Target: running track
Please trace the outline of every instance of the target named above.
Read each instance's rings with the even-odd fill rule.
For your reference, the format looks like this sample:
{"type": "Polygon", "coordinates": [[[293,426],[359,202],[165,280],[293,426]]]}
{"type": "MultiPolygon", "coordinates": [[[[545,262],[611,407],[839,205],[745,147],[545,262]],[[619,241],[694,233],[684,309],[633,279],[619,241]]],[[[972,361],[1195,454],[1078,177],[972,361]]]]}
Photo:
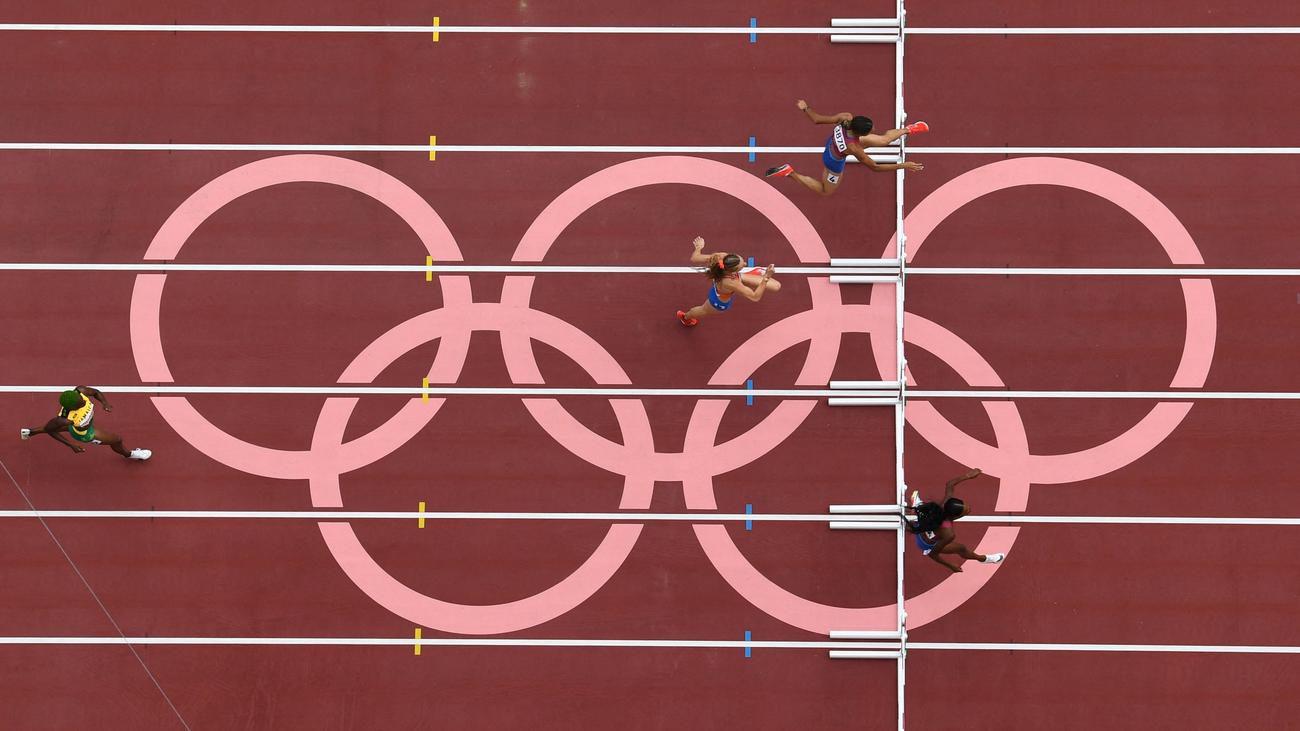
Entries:
{"type": "MultiPolygon", "coordinates": [[[[4,32],[0,141],[310,143],[583,145],[812,146],[820,141],[791,103],[892,117],[892,47],[831,45],[821,36],[665,36],[400,35],[4,32]]],[[[896,723],[894,662],[828,660],[824,649],[642,648],[369,646],[137,646],[37,645],[0,644],[0,689],[15,728],[178,728],[242,728],[609,727],[887,728],[896,723]]],[[[914,36],[907,38],[906,95],[909,114],[937,127],[910,152],[927,170],[907,178],[907,210],[1008,155],[923,155],[932,146],[1296,146],[1295,36],[914,36]]],[[[945,356],[913,343],[906,352],[917,389],[1114,390],[1300,391],[1292,333],[1300,306],[1294,277],[1170,277],[916,275],[908,277],[907,312],[959,336],[997,375],[972,384],[945,356]],[[1210,348],[1210,366],[1196,384],[1183,366],[1210,348]]],[[[1067,524],[1021,527],[1006,565],[955,612],[910,626],[909,643],[1298,645],[1294,528],[1067,524]]],[[[57,519],[48,523],[126,637],[409,638],[417,622],[369,597],[339,567],[314,520],[57,519]]],[[[907,728],[951,728],[957,712],[970,728],[1121,728],[1147,724],[1284,726],[1299,709],[1288,696],[1295,655],[912,649],[908,657],[907,728]]],[[[483,274],[426,281],[420,273],[169,272],[157,321],[172,382],[179,385],[330,386],[380,334],[449,303],[448,287],[469,287],[475,302],[502,301],[525,277],[483,274]]],[[[633,488],[549,436],[518,397],[452,396],[408,442],[339,479],[342,507],[371,511],[594,512],[715,510],[677,478],[633,488]]],[[[1294,401],[1197,401],[1152,449],[1113,470],[1099,462],[1060,485],[1038,481],[1069,470],[988,454],[990,475],[1038,473],[1022,507],[991,477],[963,486],[976,514],[1283,517],[1296,468],[1294,401]]],[[[271,153],[0,152],[0,240],[6,262],[139,263],[168,217],[209,182],[271,153]]],[[[532,282],[529,305],[589,335],[637,388],[711,388],[730,353],[831,290],[864,313],[873,292],[794,274],[780,295],[686,333],[670,317],[703,291],[691,276],[546,274],[532,282]]],[[[157,454],[146,466],[14,440],[0,445],[0,458],[41,510],[311,510],[320,485],[232,469],[179,435],[148,395],[118,395],[105,422],[157,454]]],[[[626,560],[591,597],[549,619],[505,632],[423,630],[425,638],[465,637],[797,641],[827,639],[746,600],[710,563],[690,522],[620,523],[619,535],[640,530],[626,560]]],[[[567,577],[605,540],[611,524],[597,521],[352,521],[358,543],[399,582],[449,603],[488,605],[528,598],[567,577]]],[[[1060,156],[1126,179],[1170,210],[1209,267],[1299,268],[1294,155],[1112,155],[1060,156]]],[[[1139,219],[1092,193],[1036,184],[995,191],[952,212],[916,247],[912,267],[1166,267],[1171,259],[1139,219]]],[[[426,251],[410,225],[375,199],[342,187],[296,182],[263,189],[220,208],[165,262],[422,264],[426,251]]],[[[132,335],[137,273],[0,271],[7,298],[3,384],[159,385],[142,373],[132,335]]],[[[423,24],[565,25],[822,26],[840,7],[666,3],[649,6],[416,6],[95,7],[7,8],[0,22],[423,24]]],[[[467,264],[510,264],[532,223],[572,185],[644,155],[415,153],[342,154],[392,177],[436,210],[467,264]]],[[[826,407],[823,399],[769,452],[712,480],[718,513],[800,514],[894,499],[893,411],[826,407]]],[[[782,265],[799,263],[776,224],[721,190],[655,184],[614,195],[566,226],[545,254],[546,265],[680,266],[693,236],[782,265]]],[[[837,607],[888,607],[895,593],[893,533],[834,533],[821,524],[711,522],[764,577],[794,596],[837,607]]],[[[118,633],[38,520],[4,519],[1,619],[9,637],[115,637],[118,633]]],[[[1164,25],[1299,25],[1298,12],[1280,4],[1095,3],[1086,17],[977,1],[957,8],[908,7],[911,26],[1164,25]]],[[[834,257],[880,257],[894,229],[893,177],[853,169],[830,201],[779,186],[834,257]]],[[[1028,454],[1060,455],[1106,443],[1145,417],[1153,400],[1017,399],[1028,454]]],[[[248,442],[291,452],[312,444],[321,396],[201,395],[190,401],[209,422],[248,442]]],[[[800,382],[808,345],[801,343],[746,372],[762,390],[889,377],[862,335],[846,335],[820,384],[800,382]]],[[[643,397],[654,450],[675,453],[696,441],[697,397],[643,397]]],[[[905,434],[908,484],[931,492],[971,461],[937,448],[923,418],[905,434]]],[[[522,383],[492,328],[470,335],[455,385],[493,387],[522,383]]],[[[1009,401],[923,400],[980,443],[1002,445],[1009,401]]],[[[788,418],[771,398],[730,398],[703,450],[788,418]]],[[[453,346],[425,337],[375,374],[374,386],[414,387],[453,346]]],[[[604,398],[560,398],[575,420],[611,444],[636,439],[604,398]]],[[[535,343],[538,377],[548,387],[610,385],[552,345],[535,343]]],[[[341,435],[355,441],[405,407],[407,396],[362,397],[341,435]]],[[[0,406],[10,427],[45,419],[50,394],[4,393],[0,406]]],[[[694,154],[749,177],[788,155],[694,154]]],[[[907,595],[920,596],[944,578],[929,561],[907,554],[907,595]]],[[[0,511],[28,507],[12,484],[0,493],[0,511]]],[[[893,3],[873,3],[853,16],[892,16],[893,3]]],[[[974,545],[985,531],[973,522],[960,535],[974,545]]],[[[1066,165],[1071,181],[1094,174],[1066,165]]]]}

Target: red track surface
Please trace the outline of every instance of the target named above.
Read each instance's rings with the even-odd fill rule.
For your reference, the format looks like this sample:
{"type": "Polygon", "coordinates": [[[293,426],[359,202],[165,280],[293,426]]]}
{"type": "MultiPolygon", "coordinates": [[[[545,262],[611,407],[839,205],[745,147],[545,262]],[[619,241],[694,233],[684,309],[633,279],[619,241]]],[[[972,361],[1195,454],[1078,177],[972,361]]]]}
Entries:
{"type": "MultiPolygon", "coordinates": [[[[571,144],[812,145],[820,141],[790,102],[892,117],[892,54],[884,47],[837,46],[807,36],[587,37],[307,35],[5,33],[0,141],[326,143],[571,144]]],[[[141,647],[140,654],[192,728],[885,728],[894,725],[894,663],[830,662],[821,651],[507,648],[301,647],[141,647]]],[[[936,125],[927,145],[1296,145],[1296,59],[1290,38],[1025,38],[916,36],[907,42],[908,111],[936,125]]],[[[1295,535],[1258,528],[1026,526],[997,577],[957,610],[911,632],[912,641],[1297,645],[1295,535]]],[[[342,571],[309,521],[64,520],[50,525],[127,636],[410,637],[414,624],[368,598],[342,571]]],[[[1121,728],[1147,724],[1281,727],[1300,710],[1289,696],[1293,656],[918,651],[909,655],[908,728],[1121,728]]],[[[1178,282],[1169,278],[910,277],[907,310],[959,334],[1012,389],[1162,390],[1178,368],[1186,320],[1178,282]]],[[[169,275],[160,325],[174,382],[189,385],[334,385],[355,354],[394,325],[444,304],[440,287],[415,274],[183,273],[169,275]]],[[[514,397],[453,397],[417,436],[389,456],[342,477],[343,504],[355,510],[617,511],[623,481],[555,444],[514,397]]],[[[0,173],[0,244],[6,261],[137,262],[164,220],[198,188],[259,156],[250,154],[4,152],[0,173]]],[[[1047,515],[1273,515],[1288,497],[1300,417],[1289,402],[1198,403],[1168,439],[1129,466],[1088,480],[1032,487],[1028,512],[1047,515]]],[[[75,458],[47,442],[0,441],[0,456],[40,509],[311,509],[307,481],[260,478],[215,462],[170,428],[147,397],[121,395],[104,423],[157,455],[143,466],[94,452],[75,458]]],[[[701,298],[700,281],[668,276],[540,275],[530,303],[591,335],[640,387],[703,387],[731,352],[770,324],[809,308],[810,282],[790,276],[781,294],[684,332],[670,313],[701,298]]],[[[610,582],[574,609],[512,637],[667,639],[820,640],[753,606],[713,569],[689,524],[650,523],[610,582]]],[[[444,601],[487,605],[529,597],[565,578],[610,529],[596,522],[436,521],[427,528],[374,521],[353,524],[362,544],[397,580],[444,601]]],[[[997,192],[959,209],[931,234],[915,266],[1169,266],[1153,235],[1117,207],[1079,190],[1035,185],[997,192]]],[[[1173,210],[1211,266],[1300,267],[1295,247],[1300,171],[1285,157],[1092,156],[1086,160],[1132,180],[1173,210]]],[[[177,262],[420,264],[425,251],[409,227],[377,201],[340,187],[296,183],[256,192],[221,208],[186,244],[177,262]]],[[[4,384],[140,383],[130,339],[134,273],[6,272],[4,384]]],[[[573,184],[629,156],[352,154],[410,186],[442,215],[468,263],[504,264],[541,210],[573,184]]],[[[719,511],[812,514],[831,504],[890,502],[893,494],[893,412],[822,407],[760,461],[714,480],[719,511]]],[[[546,263],[657,265],[682,263],[691,236],[768,261],[794,261],[776,226],[728,194],[663,184],[620,194],[585,213],[557,239],[546,263]]],[[[176,728],[177,720],[127,648],[0,645],[0,692],[13,728],[176,728]]],[[[812,523],[727,525],[726,531],[758,570],[793,594],[833,606],[872,607],[894,601],[893,534],[836,534],[812,523]]],[[[1214,280],[1217,334],[1208,390],[1296,390],[1294,279],[1214,280]]],[[[37,521],[22,518],[0,532],[0,625],[9,636],[114,636],[116,632],[37,521]]],[[[819,25],[844,10],[830,3],[695,4],[676,1],[635,8],[579,4],[437,7],[444,24],[564,24],[819,25]]],[[[189,7],[6,7],[3,22],[429,23],[427,5],[189,7]]],[[[1296,24],[1295,8],[1210,5],[1190,16],[1180,3],[1101,3],[1085,18],[978,2],[912,10],[911,25],[1296,24]]],[[[781,185],[837,256],[879,256],[893,230],[893,178],[854,169],[829,201],[781,185]]],[[[1148,401],[1028,400],[1018,404],[1034,455],[1082,450],[1112,439],[1152,408],[1148,401]]],[[[284,451],[308,448],[319,396],[204,396],[191,401],[212,422],[242,439],[284,451]]],[[[1001,157],[917,155],[927,170],[907,178],[909,209],[949,180],[1001,157]]],[[[908,482],[932,490],[963,467],[911,430],[906,443],[908,482]]],[[[496,333],[473,334],[460,386],[510,385],[496,333]]],[[[695,399],[644,398],[659,451],[680,451],[695,399]]],[[[401,357],[373,382],[397,387],[417,384],[442,345],[430,342],[401,357]]],[[[909,367],[921,389],[968,386],[940,357],[912,346],[909,367]]],[[[804,343],[770,360],[753,375],[758,388],[792,387],[809,347],[804,343]]],[[[596,381],[557,350],[536,348],[546,385],[587,387],[596,381]]],[[[865,336],[845,337],[833,377],[879,378],[865,336]]],[[[563,404],[595,433],[619,442],[619,425],[605,400],[577,397],[563,404]]],[[[394,414],[405,398],[362,398],[345,436],[355,440],[394,414]]],[[[940,401],[941,412],[980,441],[997,439],[980,403],[940,401]]],[[[47,418],[49,395],[0,395],[6,428],[47,418]]],[[[774,409],[729,405],[716,442],[740,437],[774,409]]],[[[907,555],[909,597],[945,578],[928,560],[907,555]]],[[[655,484],[650,510],[686,511],[680,482],[655,484]]],[[[995,482],[986,478],[965,490],[976,514],[994,512],[995,482]]],[[[497,301],[505,276],[473,276],[475,301],[497,301]]],[[[717,160],[753,173],[778,160],[732,155],[717,160]]],[[[27,507],[12,489],[0,491],[0,510],[27,507]]],[[[894,4],[880,1],[851,15],[890,16],[894,4]]],[[[961,539],[974,546],[983,529],[966,525],[961,539]]],[[[866,303],[867,292],[844,288],[846,302],[866,303]]]]}

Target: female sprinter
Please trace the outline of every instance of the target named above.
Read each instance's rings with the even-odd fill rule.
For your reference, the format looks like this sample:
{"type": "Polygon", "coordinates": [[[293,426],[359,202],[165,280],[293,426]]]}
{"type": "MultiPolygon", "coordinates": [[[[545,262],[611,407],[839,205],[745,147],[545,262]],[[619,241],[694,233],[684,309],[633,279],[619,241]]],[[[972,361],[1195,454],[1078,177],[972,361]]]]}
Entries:
{"type": "Polygon", "coordinates": [[[833,116],[821,115],[810,109],[805,100],[799,100],[796,105],[816,124],[835,124],[834,128],[825,145],[823,153],[824,170],[821,179],[797,173],[789,163],[766,170],[765,177],[792,177],[811,190],[823,196],[832,195],[838,188],[848,157],[853,156],[875,172],[892,171],[900,169],[919,171],[924,167],[915,161],[892,164],[875,163],[866,153],[865,148],[886,146],[904,135],[930,131],[926,122],[916,122],[903,129],[892,129],[882,134],[871,134],[874,125],[869,118],[844,112],[833,116]]]}
{"type": "Polygon", "coordinates": [[[60,412],[42,427],[20,429],[20,438],[27,441],[32,435],[47,434],[57,441],[72,449],[74,453],[84,453],[83,444],[100,444],[109,446],[113,451],[128,459],[144,461],[152,456],[151,450],[138,448],[129,451],[124,447],[122,438],[116,434],[98,428],[94,425],[95,407],[94,401],[98,401],[105,412],[111,412],[112,408],[102,391],[88,386],[78,386],[74,389],[62,392],[59,397],[60,412]],[[74,441],[70,442],[62,436],[65,431],[74,441]]]}
{"type": "Polygon", "coordinates": [[[912,509],[917,517],[916,523],[908,522],[908,530],[916,535],[916,542],[922,553],[954,572],[962,572],[961,568],[945,560],[941,554],[956,554],[966,559],[995,564],[1004,560],[1005,554],[998,553],[983,555],[971,551],[963,544],[955,542],[955,533],[952,528],[953,521],[969,514],[969,509],[961,499],[953,497],[954,488],[959,483],[979,476],[983,472],[977,468],[946,482],[944,501],[942,505],[932,502],[921,502],[919,492],[912,493],[912,509]]]}
{"type": "Polygon", "coordinates": [[[688,328],[698,324],[700,318],[719,312],[724,312],[732,306],[734,295],[738,294],[754,302],[760,301],[765,292],[778,292],[781,286],[773,277],[775,271],[774,266],[746,268],[744,258],[737,254],[721,252],[709,254],[703,253],[705,242],[701,236],[693,240],[694,249],[690,263],[703,267],[706,275],[712,282],[706,302],[687,311],[677,311],[677,318],[688,328]]]}

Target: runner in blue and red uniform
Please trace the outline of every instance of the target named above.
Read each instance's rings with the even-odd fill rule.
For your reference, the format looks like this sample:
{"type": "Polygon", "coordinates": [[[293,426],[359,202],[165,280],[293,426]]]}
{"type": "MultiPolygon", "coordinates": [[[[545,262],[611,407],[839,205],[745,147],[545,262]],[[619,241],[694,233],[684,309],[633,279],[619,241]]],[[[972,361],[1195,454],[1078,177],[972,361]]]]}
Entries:
{"type": "Polygon", "coordinates": [[[691,256],[691,263],[702,268],[712,283],[705,303],[685,311],[679,310],[676,314],[681,324],[692,327],[698,324],[700,318],[716,313],[724,312],[730,308],[736,293],[754,302],[760,301],[765,292],[778,292],[781,286],[773,277],[775,270],[774,266],[760,267],[748,267],[740,254],[723,252],[709,253],[702,252],[706,241],[701,237],[696,237],[693,242],[694,250],[691,256]]]}
{"type": "Polygon", "coordinates": [[[805,100],[799,100],[796,105],[816,124],[835,124],[834,128],[825,145],[823,155],[824,170],[820,179],[797,173],[791,164],[784,164],[767,170],[764,177],[791,177],[818,194],[828,196],[834,193],[840,183],[848,158],[853,157],[873,171],[880,172],[902,169],[917,171],[924,169],[922,165],[914,162],[892,163],[877,163],[866,154],[866,147],[883,147],[908,134],[917,134],[929,131],[929,124],[919,121],[900,129],[892,129],[882,134],[872,134],[873,124],[869,118],[845,112],[832,116],[818,114],[809,108],[805,100]]]}

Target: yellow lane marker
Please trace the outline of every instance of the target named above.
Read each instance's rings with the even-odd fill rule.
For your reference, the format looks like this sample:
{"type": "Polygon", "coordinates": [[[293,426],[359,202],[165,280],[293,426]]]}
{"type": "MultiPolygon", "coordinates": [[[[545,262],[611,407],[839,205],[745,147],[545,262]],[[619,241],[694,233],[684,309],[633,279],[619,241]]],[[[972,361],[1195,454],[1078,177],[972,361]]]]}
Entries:
{"type": "Polygon", "coordinates": [[[424,515],[426,507],[426,503],[423,501],[418,502],[418,510],[420,514],[418,521],[418,528],[423,529],[425,526],[425,519],[424,515]]]}
{"type": "Polygon", "coordinates": [[[427,376],[422,379],[422,402],[428,402],[428,392],[429,382],[427,376]]]}
{"type": "Polygon", "coordinates": [[[430,148],[429,155],[429,161],[436,161],[436,150],[437,138],[434,134],[429,137],[429,144],[430,148]]]}
{"type": "Polygon", "coordinates": [[[426,257],[426,267],[429,267],[426,271],[426,282],[432,282],[433,278],[433,273],[431,268],[433,263],[433,257],[430,255],[426,257]]]}
{"type": "Polygon", "coordinates": [[[440,26],[440,17],[435,16],[433,20],[433,26],[435,29],[432,34],[432,38],[433,42],[439,42],[439,33],[436,29],[440,26]]]}
{"type": "Polygon", "coordinates": [[[416,641],[414,645],[414,655],[418,656],[421,655],[421,645],[420,641],[422,638],[422,628],[417,627],[414,631],[414,637],[416,641]]]}

